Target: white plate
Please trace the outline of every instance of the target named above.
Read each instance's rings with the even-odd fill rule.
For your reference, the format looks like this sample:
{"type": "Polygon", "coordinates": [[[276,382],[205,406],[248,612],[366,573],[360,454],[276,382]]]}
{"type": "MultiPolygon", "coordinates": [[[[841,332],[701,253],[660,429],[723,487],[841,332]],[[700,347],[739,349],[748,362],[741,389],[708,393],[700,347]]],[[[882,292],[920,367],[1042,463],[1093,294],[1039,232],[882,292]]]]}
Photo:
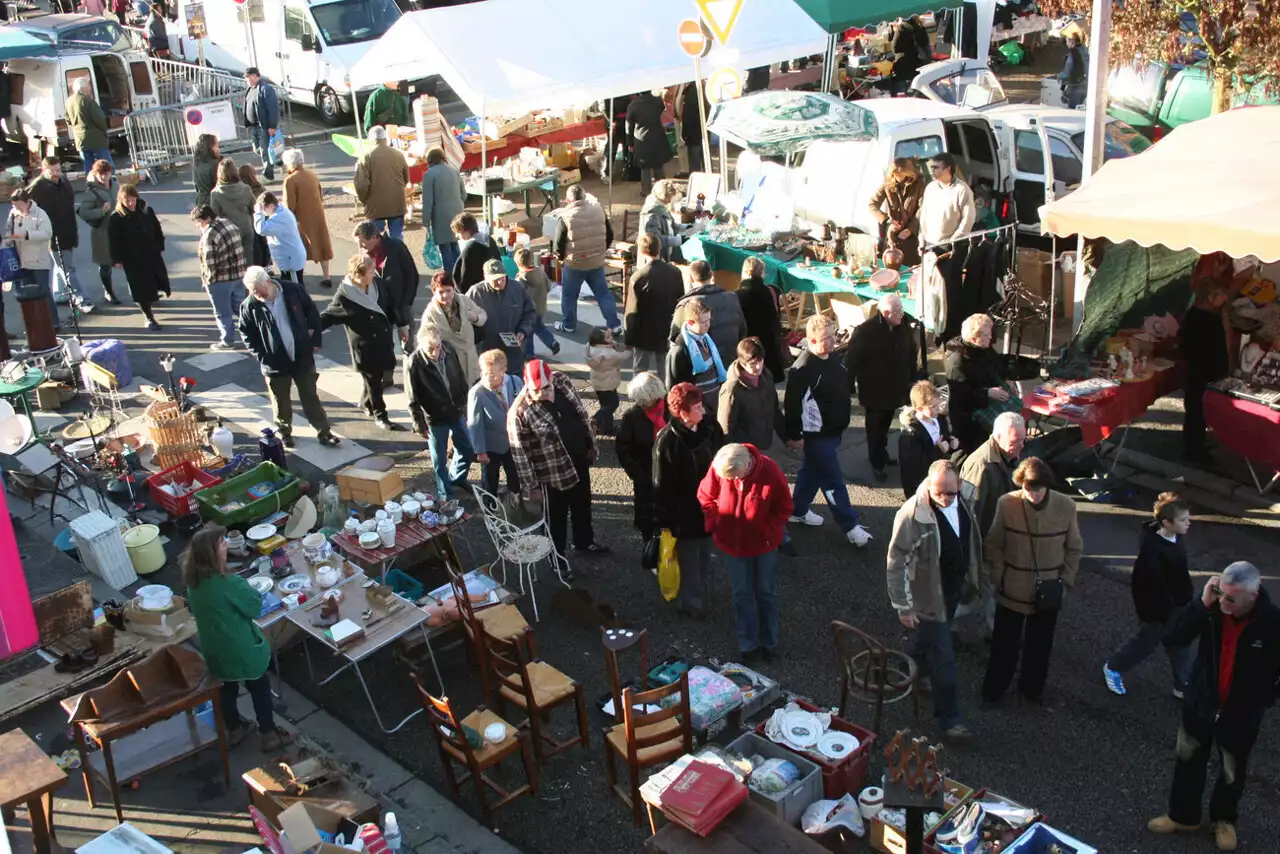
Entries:
{"type": "Polygon", "coordinates": [[[826,733],[818,740],[817,749],[823,756],[833,760],[844,760],[856,750],[860,743],[856,737],[848,733],[833,730],[826,733]]]}
{"type": "Polygon", "coordinates": [[[501,723],[492,723],[484,731],[484,736],[487,741],[492,744],[498,744],[505,740],[507,736],[506,726],[501,723]]]}
{"type": "Polygon", "coordinates": [[[801,748],[808,748],[817,744],[822,732],[822,726],[814,714],[801,710],[785,713],[782,720],[782,733],[789,742],[801,748]]]}
{"type": "Polygon", "coordinates": [[[245,534],[246,538],[252,541],[262,541],[268,539],[276,534],[277,530],[275,525],[263,523],[252,527],[247,530],[245,534]]]}
{"type": "Polygon", "coordinates": [[[259,575],[248,579],[249,584],[260,594],[266,593],[272,589],[274,585],[274,581],[270,577],[259,575]]]}
{"type": "Polygon", "coordinates": [[[306,576],[298,574],[287,577],[278,583],[281,591],[286,594],[293,593],[306,588],[310,585],[310,579],[306,576]]]}

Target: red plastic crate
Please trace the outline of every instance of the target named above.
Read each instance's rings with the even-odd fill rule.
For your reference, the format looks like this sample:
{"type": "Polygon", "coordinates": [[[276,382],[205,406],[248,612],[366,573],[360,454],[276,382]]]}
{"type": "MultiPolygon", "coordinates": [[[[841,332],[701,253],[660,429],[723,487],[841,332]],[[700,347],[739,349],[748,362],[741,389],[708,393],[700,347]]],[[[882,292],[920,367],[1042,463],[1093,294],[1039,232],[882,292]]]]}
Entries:
{"type": "Polygon", "coordinates": [[[150,477],[146,481],[153,500],[170,515],[177,517],[193,514],[198,512],[195,494],[202,489],[222,484],[222,479],[200,469],[190,462],[183,462],[150,477]],[[169,494],[160,486],[175,483],[189,484],[194,481],[202,484],[199,488],[179,498],[169,494]]]}
{"type": "MultiPolygon", "coordinates": [[[[796,752],[804,758],[819,765],[822,769],[824,798],[837,800],[847,793],[857,796],[865,786],[871,746],[877,736],[871,731],[832,715],[830,729],[851,734],[859,740],[859,746],[852,754],[837,763],[833,763],[814,754],[796,752]]],[[[795,701],[802,710],[816,713],[825,710],[798,697],[795,701]]],[[[764,738],[765,721],[754,727],[757,734],[764,738]]],[[[789,746],[782,744],[781,746],[791,750],[789,746]]]]}

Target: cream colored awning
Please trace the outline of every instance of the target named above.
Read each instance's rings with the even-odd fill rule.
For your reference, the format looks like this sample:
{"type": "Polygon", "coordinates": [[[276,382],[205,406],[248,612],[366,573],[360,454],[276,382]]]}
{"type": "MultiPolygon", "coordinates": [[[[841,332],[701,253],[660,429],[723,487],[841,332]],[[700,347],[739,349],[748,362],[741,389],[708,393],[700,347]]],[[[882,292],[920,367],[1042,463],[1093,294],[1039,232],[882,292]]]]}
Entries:
{"type": "Polygon", "coordinates": [[[1253,255],[1267,262],[1280,261],[1280,105],[1236,109],[1181,126],[1151,148],[1137,156],[1109,161],[1075,192],[1040,209],[1042,232],[1061,236],[1075,234],[1117,242],[1131,240],[1143,246],[1162,244],[1173,249],[1191,248],[1203,254],[1220,250],[1235,258],[1253,255]]]}

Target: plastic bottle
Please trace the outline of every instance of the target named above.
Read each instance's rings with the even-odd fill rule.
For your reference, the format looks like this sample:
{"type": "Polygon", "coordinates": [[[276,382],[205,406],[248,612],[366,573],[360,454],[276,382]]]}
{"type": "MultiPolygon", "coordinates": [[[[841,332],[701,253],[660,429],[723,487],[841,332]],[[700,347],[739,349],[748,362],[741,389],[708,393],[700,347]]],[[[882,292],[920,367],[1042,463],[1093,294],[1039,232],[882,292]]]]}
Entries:
{"type": "Polygon", "coordinates": [[[384,827],[383,836],[389,850],[394,854],[399,854],[402,846],[402,836],[394,812],[386,812],[384,819],[384,827]]]}

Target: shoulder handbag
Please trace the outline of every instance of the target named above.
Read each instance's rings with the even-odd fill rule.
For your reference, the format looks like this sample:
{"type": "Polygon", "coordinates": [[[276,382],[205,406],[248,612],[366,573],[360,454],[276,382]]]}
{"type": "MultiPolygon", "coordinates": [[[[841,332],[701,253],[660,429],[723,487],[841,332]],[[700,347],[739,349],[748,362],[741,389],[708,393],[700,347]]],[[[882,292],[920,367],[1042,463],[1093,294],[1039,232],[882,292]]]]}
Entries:
{"type": "MultiPolygon", "coordinates": [[[[1031,554],[1035,576],[1034,608],[1037,612],[1044,611],[1058,611],[1062,608],[1065,592],[1065,584],[1060,574],[1055,578],[1048,581],[1041,581],[1036,554],[1035,541],[1033,537],[1028,537],[1031,548],[1031,554]]],[[[1031,530],[1025,499],[1023,499],[1022,508],[1029,535],[1031,530]]]]}

